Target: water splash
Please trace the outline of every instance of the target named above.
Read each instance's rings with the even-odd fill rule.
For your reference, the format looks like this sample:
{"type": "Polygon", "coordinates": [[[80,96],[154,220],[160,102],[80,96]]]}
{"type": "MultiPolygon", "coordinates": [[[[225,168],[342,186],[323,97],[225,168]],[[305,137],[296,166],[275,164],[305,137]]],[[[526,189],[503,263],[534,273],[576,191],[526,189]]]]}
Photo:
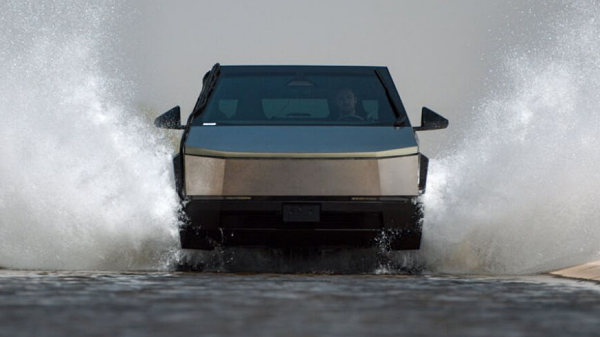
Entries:
{"type": "Polygon", "coordinates": [[[241,272],[262,273],[284,273],[347,274],[395,274],[420,273],[419,262],[415,252],[396,252],[384,251],[378,248],[315,250],[292,250],[244,248],[219,248],[209,251],[181,250],[177,257],[178,269],[182,270],[237,273],[241,272]]]}
{"type": "Polygon", "coordinates": [[[111,29],[118,11],[117,2],[105,1],[100,4],[66,0],[37,2],[6,0],[0,6],[0,28],[4,33],[0,38],[0,145],[0,267],[36,269],[157,269],[169,261],[169,254],[177,245],[177,197],[173,190],[169,150],[164,141],[145,121],[134,113],[127,102],[128,93],[120,79],[107,76],[105,69],[112,67],[109,55],[112,41],[111,29]]]}
{"type": "Polygon", "coordinates": [[[426,213],[422,256],[430,269],[445,272],[522,273],[543,271],[600,258],[600,153],[597,148],[600,135],[600,8],[594,1],[580,1],[564,7],[566,11],[553,18],[554,25],[526,45],[514,46],[507,54],[499,85],[474,112],[469,125],[458,126],[462,138],[452,144],[454,151],[443,158],[431,162],[427,193],[425,197],[426,213]]]}
{"type": "MultiPolygon", "coordinates": [[[[40,269],[162,269],[179,253],[176,222],[178,203],[173,189],[169,146],[145,120],[131,111],[129,85],[117,77],[121,63],[115,53],[113,32],[123,4],[109,0],[96,4],[73,0],[21,1],[5,0],[0,6],[0,97],[0,267],[40,269]]],[[[554,29],[534,38],[536,42],[509,50],[500,84],[474,112],[468,127],[452,126],[463,136],[451,145],[455,150],[444,158],[431,161],[422,253],[403,255],[393,261],[401,265],[415,265],[422,259],[430,270],[448,272],[518,273],[547,270],[600,257],[600,227],[595,221],[600,213],[598,204],[600,152],[596,151],[600,121],[600,8],[592,1],[581,1],[565,6],[565,11],[556,15],[554,29]]],[[[377,274],[399,269],[393,265],[383,264],[369,255],[321,257],[320,263],[306,265],[307,271],[355,270],[377,265],[377,274]]],[[[232,255],[243,268],[253,264],[263,270],[271,263],[242,253],[232,255]]],[[[232,256],[216,254],[223,260],[202,259],[218,270],[232,256]]]]}

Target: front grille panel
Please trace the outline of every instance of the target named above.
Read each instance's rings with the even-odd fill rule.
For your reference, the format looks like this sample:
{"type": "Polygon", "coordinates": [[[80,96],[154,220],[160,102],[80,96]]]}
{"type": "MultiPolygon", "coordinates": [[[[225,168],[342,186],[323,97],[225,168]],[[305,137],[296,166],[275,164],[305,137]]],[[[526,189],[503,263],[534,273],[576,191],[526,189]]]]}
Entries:
{"type": "Polygon", "coordinates": [[[232,158],[214,158],[186,155],[184,159],[185,189],[187,196],[309,196],[417,196],[419,192],[419,155],[387,158],[350,159],[254,159],[232,158]]]}

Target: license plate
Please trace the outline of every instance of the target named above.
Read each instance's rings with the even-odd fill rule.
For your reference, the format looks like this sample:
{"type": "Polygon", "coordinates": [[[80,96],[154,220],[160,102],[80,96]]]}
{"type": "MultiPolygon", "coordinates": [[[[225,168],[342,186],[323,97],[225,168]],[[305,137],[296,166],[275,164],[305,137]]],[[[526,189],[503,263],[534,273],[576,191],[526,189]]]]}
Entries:
{"type": "Polygon", "coordinates": [[[283,213],[283,222],[320,222],[320,204],[284,204],[282,209],[283,213]]]}

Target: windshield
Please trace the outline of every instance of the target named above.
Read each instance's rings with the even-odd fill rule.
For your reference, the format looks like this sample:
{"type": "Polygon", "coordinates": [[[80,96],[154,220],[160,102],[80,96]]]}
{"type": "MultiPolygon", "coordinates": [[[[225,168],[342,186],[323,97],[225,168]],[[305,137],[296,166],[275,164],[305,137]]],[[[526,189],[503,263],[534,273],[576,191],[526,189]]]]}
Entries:
{"type": "Polygon", "coordinates": [[[231,125],[392,125],[396,118],[383,86],[375,73],[364,75],[348,74],[274,73],[225,74],[220,77],[216,87],[203,113],[193,120],[193,125],[202,125],[208,123],[231,125]]]}

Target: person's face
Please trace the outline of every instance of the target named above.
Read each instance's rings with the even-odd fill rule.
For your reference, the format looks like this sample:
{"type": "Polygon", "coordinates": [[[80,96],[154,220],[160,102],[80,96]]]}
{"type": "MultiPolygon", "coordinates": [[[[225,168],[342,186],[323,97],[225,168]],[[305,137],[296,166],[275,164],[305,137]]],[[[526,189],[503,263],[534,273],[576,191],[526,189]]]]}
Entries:
{"type": "Polygon", "coordinates": [[[357,100],[352,90],[346,89],[339,91],[336,95],[335,100],[335,104],[339,112],[346,114],[351,114],[355,112],[355,107],[357,100]]]}

